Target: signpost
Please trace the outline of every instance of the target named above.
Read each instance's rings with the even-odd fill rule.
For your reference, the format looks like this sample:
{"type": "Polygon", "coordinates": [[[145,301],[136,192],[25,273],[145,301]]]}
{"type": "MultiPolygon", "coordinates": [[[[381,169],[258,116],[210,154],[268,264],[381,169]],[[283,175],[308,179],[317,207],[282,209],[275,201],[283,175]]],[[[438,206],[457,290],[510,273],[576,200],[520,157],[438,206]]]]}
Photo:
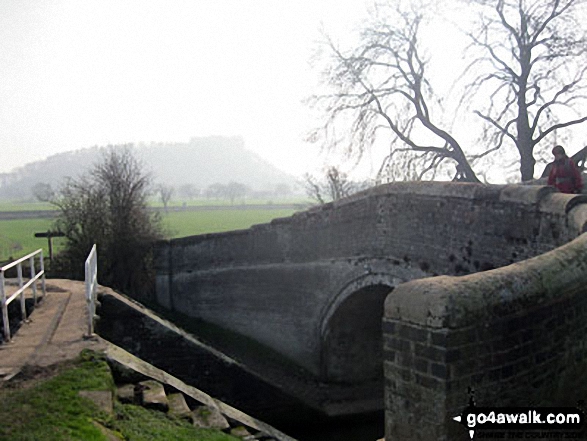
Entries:
{"type": "Polygon", "coordinates": [[[49,256],[50,262],[52,262],[53,258],[53,247],[52,238],[55,237],[64,237],[65,235],[63,232],[59,231],[51,231],[49,230],[45,232],[35,233],[34,235],[35,237],[40,238],[44,237],[48,238],[49,256]]]}

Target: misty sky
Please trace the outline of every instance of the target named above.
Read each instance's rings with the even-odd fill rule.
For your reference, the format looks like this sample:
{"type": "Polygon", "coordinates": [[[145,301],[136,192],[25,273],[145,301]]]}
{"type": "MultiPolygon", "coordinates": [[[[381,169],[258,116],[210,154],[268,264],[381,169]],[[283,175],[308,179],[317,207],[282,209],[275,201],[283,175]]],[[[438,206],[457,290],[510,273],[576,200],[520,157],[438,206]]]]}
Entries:
{"type": "Polygon", "coordinates": [[[312,126],[311,111],[300,101],[314,92],[319,75],[307,64],[316,45],[321,21],[330,33],[343,34],[352,28],[365,9],[363,0],[184,0],[163,1],[93,0],[0,0],[0,173],[59,152],[99,145],[161,141],[187,142],[193,136],[222,135],[242,135],[246,146],[282,169],[297,174],[303,174],[315,160],[317,147],[303,144],[303,137],[312,126]]]}

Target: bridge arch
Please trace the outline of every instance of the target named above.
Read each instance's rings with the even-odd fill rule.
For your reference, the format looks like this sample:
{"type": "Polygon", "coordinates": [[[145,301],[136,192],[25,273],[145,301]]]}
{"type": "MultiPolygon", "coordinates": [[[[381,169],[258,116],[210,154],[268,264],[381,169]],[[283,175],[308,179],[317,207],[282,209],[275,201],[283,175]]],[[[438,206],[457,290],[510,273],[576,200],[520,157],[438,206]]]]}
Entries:
{"type": "Polygon", "coordinates": [[[366,274],[352,281],[342,288],[325,309],[321,320],[320,333],[321,350],[320,357],[321,380],[331,383],[366,383],[383,379],[382,333],[381,328],[385,298],[402,280],[387,274],[366,274]]]}
{"type": "MultiPolygon", "coordinates": [[[[419,339],[422,327],[438,332],[431,359],[410,388],[420,388],[427,393],[432,386],[446,380],[445,370],[438,363],[437,349],[457,323],[471,315],[473,297],[478,307],[490,300],[483,292],[478,299],[467,293],[456,303],[452,294],[433,302],[416,303],[402,282],[441,275],[439,287],[445,288],[446,277],[482,273],[540,256],[573,240],[587,230],[587,207],[584,196],[555,193],[552,187],[510,185],[497,186],[468,183],[400,182],[379,186],[353,196],[245,230],[180,238],[159,243],[155,248],[156,288],[152,301],[162,306],[256,341],[295,363],[315,380],[325,380],[316,398],[313,380],[306,391],[285,383],[281,377],[274,379],[293,394],[333,415],[364,411],[363,399],[383,381],[368,382],[372,377],[370,351],[360,347],[355,336],[361,334],[371,344],[377,324],[370,318],[380,316],[380,303],[384,290],[394,291],[387,298],[388,334],[402,344],[390,355],[386,368],[390,381],[415,358],[399,335],[415,323],[419,339]],[[345,358],[343,345],[359,348],[345,358]],[[408,312],[423,321],[405,320],[408,312]],[[443,306],[447,300],[452,312],[448,316],[443,306]],[[357,304],[360,298],[367,300],[364,308],[357,304]],[[330,405],[345,401],[345,408],[330,405]],[[391,362],[397,352],[397,365],[391,362]],[[353,379],[353,368],[359,375],[353,379]]],[[[499,300],[496,311],[511,300],[511,292],[524,284],[526,273],[522,274],[496,295],[499,300]]],[[[517,360],[510,359],[506,368],[492,371],[510,373],[517,360]]],[[[514,301],[513,307],[526,305],[526,299],[514,301]]],[[[396,404],[401,407],[407,402],[402,397],[396,404]]],[[[487,367],[480,367],[474,374],[487,371],[487,367]]],[[[499,310],[493,318],[501,320],[499,310]]],[[[372,347],[381,347],[375,339],[372,347]]]]}

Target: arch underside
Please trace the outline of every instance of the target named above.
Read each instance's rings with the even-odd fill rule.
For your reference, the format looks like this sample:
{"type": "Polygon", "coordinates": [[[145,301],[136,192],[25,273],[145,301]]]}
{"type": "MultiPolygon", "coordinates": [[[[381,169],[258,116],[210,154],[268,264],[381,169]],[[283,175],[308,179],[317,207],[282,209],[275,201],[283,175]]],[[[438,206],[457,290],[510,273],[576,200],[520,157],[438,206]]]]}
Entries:
{"type": "Polygon", "coordinates": [[[383,380],[383,374],[383,348],[381,327],[384,301],[388,294],[392,291],[393,287],[385,284],[375,284],[362,287],[353,292],[342,301],[329,319],[323,334],[322,359],[322,376],[324,381],[331,383],[359,384],[383,380]]]}

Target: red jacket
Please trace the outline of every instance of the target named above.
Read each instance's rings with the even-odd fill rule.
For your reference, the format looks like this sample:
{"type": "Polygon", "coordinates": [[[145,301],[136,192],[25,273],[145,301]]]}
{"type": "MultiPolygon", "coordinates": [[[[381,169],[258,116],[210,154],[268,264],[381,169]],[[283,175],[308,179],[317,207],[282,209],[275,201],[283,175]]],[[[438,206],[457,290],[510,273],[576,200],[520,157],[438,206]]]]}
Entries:
{"type": "Polygon", "coordinates": [[[561,193],[579,193],[582,189],[582,177],[578,168],[570,158],[566,157],[554,162],[548,178],[548,185],[554,185],[561,193]]]}

